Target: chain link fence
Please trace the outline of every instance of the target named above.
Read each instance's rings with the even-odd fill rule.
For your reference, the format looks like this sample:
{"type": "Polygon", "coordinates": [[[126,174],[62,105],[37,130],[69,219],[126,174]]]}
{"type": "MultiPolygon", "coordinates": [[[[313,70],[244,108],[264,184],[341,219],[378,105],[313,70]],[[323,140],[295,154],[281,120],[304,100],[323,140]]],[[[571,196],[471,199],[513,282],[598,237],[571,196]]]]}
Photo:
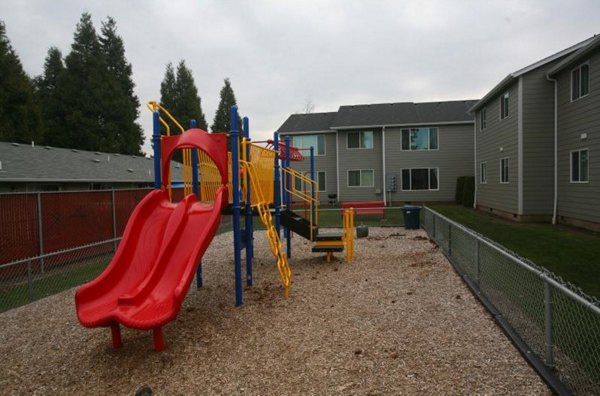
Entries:
{"type": "Polygon", "coordinates": [[[423,208],[422,227],[443,251],[469,286],[487,307],[496,320],[530,362],[557,393],[589,395],[600,394],[600,302],[577,289],[546,270],[525,259],[521,258],[490,240],[428,208],[423,208]]]}

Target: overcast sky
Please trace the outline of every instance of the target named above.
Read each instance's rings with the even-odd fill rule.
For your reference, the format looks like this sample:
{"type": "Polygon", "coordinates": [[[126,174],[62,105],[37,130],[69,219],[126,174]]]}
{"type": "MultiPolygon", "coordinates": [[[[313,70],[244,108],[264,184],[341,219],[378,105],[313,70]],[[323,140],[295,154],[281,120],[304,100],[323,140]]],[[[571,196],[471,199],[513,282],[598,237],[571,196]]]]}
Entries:
{"type": "MultiPolygon", "coordinates": [[[[453,0],[440,1],[314,0],[291,1],[111,0],[0,0],[0,18],[5,22],[8,36],[30,76],[40,75],[49,46],[56,46],[66,55],[70,51],[75,27],[83,11],[91,13],[96,29],[100,31],[100,22],[111,16],[116,19],[119,34],[124,38],[127,59],[132,63],[136,92],[142,103],[160,99],[160,85],[168,62],[178,63],[182,58],[192,70],[208,123],[212,124],[224,78],[230,78],[242,115],[249,116],[253,140],[268,138],[293,112],[301,112],[308,101],[314,105],[314,112],[335,111],[341,105],[368,103],[479,99],[506,75],[600,32],[600,0],[481,1],[453,0]]],[[[144,106],[139,120],[148,138],[151,134],[151,116],[144,106]]],[[[149,151],[148,139],[143,150],[149,151]]]]}

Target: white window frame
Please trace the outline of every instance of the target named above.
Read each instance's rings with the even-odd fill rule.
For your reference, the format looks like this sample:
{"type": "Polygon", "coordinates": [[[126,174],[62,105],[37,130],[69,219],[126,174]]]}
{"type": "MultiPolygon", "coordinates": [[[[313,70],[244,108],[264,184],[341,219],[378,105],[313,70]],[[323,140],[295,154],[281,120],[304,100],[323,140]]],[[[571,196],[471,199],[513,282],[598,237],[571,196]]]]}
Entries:
{"type": "Polygon", "coordinates": [[[479,183],[482,184],[487,184],[487,161],[483,161],[485,162],[480,162],[480,167],[479,172],[480,170],[480,176],[479,183]]]}
{"type": "MultiPolygon", "coordinates": [[[[326,144],[327,136],[324,134],[298,134],[296,135],[289,135],[291,139],[290,140],[290,144],[295,147],[293,141],[294,137],[298,137],[317,136],[317,146],[318,144],[319,136],[323,136],[323,154],[318,154],[318,147],[314,147],[314,157],[321,156],[327,156],[327,142],[326,144]]],[[[298,147],[305,156],[308,157],[310,156],[310,147],[302,148],[303,147],[298,147]]],[[[285,140],[280,140],[281,143],[285,143],[285,140]]]]}
{"type": "Polygon", "coordinates": [[[347,170],[347,180],[346,178],[347,184],[347,188],[372,188],[374,187],[375,175],[374,169],[351,169],[347,170]],[[350,186],[349,183],[349,178],[350,180],[349,173],[352,171],[358,171],[360,176],[360,185],[358,186],[350,186]],[[362,172],[365,171],[371,171],[373,176],[372,181],[373,179],[373,183],[370,185],[362,185],[362,172]]]}
{"type": "Polygon", "coordinates": [[[402,128],[400,132],[400,150],[403,151],[426,152],[431,151],[439,151],[440,145],[440,127],[416,127],[418,128],[402,128]],[[428,130],[428,148],[421,150],[413,150],[412,145],[410,141],[410,131],[414,129],[424,129],[427,128],[428,130]],[[433,149],[430,148],[431,139],[430,136],[431,129],[437,129],[437,148],[433,149]],[[403,149],[403,131],[409,130],[409,149],[403,149]]]}
{"type": "Polygon", "coordinates": [[[510,168],[510,162],[509,157],[502,157],[504,158],[500,158],[499,165],[500,165],[499,169],[500,171],[499,178],[500,184],[509,184],[510,182],[509,172],[510,168]],[[507,177],[507,181],[503,181],[502,179],[503,175],[503,161],[506,160],[507,166],[507,174],[506,172],[507,177]]]}
{"type": "Polygon", "coordinates": [[[588,96],[590,92],[590,64],[589,60],[580,64],[576,67],[571,70],[570,75],[570,102],[574,102],[588,96]],[[581,95],[581,69],[587,64],[588,75],[587,86],[587,92],[585,95],[581,95]],[[573,73],[579,69],[579,91],[580,95],[576,98],[573,98],[573,73]]]}
{"type": "Polygon", "coordinates": [[[480,131],[484,131],[487,127],[487,119],[486,108],[484,107],[480,112],[480,131]]]}
{"type": "MultiPolygon", "coordinates": [[[[569,156],[569,161],[570,165],[569,168],[569,177],[570,183],[575,184],[588,184],[589,182],[590,177],[589,173],[590,169],[590,164],[589,149],[587,148],[581,148],[583,149],[579,149],[571,150],[569,156]],[[573,161],[572,159],[573,153],[577,152],[582,153],[580,152],[587,151],[587,176],[588,176],[586,181],[577,181],[573,180],[573,161]]],[[[578,167],[580,167],[579,171],[579,175],[581,175],[581,166],[580,161],[578,167]]]]}
{"type": "Polygon", "coordinates": [[[413,168],[400,168],[400,187],[401,191],[413,192],[434,191],[439,191],[440,187],[440,174],[439,167],[417,167],[413,168]],[[428,179],[428,189],[424,189],[416,190],[412,189],[412,169],[427,169],[428,179]],[[430,169],[436,169],[437,175],[437,189],[430,189],[431,182],[430,177],[430,169]],[[403,176],[403,170],[409,170],[410,179],[409,181],[410,189],[404,189],[403,176]]]}
{"type": "Polygon", "coordinates": [[[349,150],[373,150],[375,146],[375,135],[373,131],[371,130],[363,130],[359,131],[349,131],[346,135],[346,149],[349,150]],[[362,141],[361,134],[366,133],[371,133],[372,137],[372,139],[373,147],[360,147],[362,143],[362,141]],[[359,135],[359,147],[349,148],[349,135],[354,133],[358,133],[359,135]]]}
{"type": "Polygon", "coordinates": [[[500,96],[499,111],[500,120],[503,120],[509,117],[510,113],[509,112],[510,94],[509,91],[507,91],[500,96]],[[503,110],[504,108],[504,99],[507,99],[506,111],[506,115],[505,116],[503,110]]]}

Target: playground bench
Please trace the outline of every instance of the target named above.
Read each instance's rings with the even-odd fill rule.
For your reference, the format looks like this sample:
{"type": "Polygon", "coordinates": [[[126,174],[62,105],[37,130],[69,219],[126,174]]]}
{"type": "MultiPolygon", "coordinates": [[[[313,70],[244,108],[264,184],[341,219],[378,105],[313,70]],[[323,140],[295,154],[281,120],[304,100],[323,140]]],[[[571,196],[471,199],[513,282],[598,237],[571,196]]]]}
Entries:
{"type": "Polygon", "coordinates": [[[355,215],[364,215],[377,214],[384,215],[384,201],[363,201],[361,202],[343,202],[341,205],[343,209],[354,208],[355,215]]]}

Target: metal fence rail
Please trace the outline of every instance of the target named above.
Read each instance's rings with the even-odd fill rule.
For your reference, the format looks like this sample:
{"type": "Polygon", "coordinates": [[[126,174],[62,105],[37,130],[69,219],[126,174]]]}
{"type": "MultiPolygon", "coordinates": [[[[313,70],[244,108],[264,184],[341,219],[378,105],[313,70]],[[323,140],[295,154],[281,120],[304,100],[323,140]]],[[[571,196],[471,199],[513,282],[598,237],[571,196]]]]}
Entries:
{"type": "Polygon", "coordinates": [[[422,226],[443,251],[474,292],[479,297],[516,345],[554,390],[561,394],[600,394],[600,303],[551,273],[520,257],[488,239],[428,208],[423,209],[422,226]]]}
{"type": "Polygon", "coordinates": [[[116,238],[90,244],[74,248],[37,256],[0,265],[0,313],[8,310],[63,291],[82,284],[93,279],[103,271],[112,257],[120,239],[116,238]]]}

